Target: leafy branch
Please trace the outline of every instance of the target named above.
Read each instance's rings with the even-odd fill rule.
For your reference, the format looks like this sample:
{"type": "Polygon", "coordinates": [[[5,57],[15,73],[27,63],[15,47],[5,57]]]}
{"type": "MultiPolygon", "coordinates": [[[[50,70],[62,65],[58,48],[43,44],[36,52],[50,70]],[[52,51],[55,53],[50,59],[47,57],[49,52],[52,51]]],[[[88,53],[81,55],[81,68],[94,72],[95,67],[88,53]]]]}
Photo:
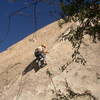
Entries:
{"type": "Polygon", "coordinates": [[[83,42],[84,36],[87,34],[92,37],[93,42],[96,43],[97,40],[100,40],[100,27],[99,29],[100,25],[100,3],[99,5],[98,0],[94,0],[91,2],[85,2],[85,0],[81,1],[83,0],[65,0],[71,3],[67,4],[66,3],[65,5],[64,0],[61,0],[61,8],[63,12],[63,17],[64,15],[63,19],[64,21],[60,23],[59,22],[59,26],[61,26],[65,23],[70,22],[68,21],[75,22],[79,22],[79,25],[76,26],[76,28],[71,28],[71,29],[66,35],[66,32],[62,34],[59,38],[60,41],[65,40],[69,40],[71,42],[72,46],[74,49],[74,53],[72,54],[72,58],[74,58],[74,61],[78,63],[81,62],[84,66],[86,62],[86,61],[82,55],[81,55],[79,50],[81,46],[81,45],[83,42]],[[66,16],[67,14],[67,18],[66,16]]]}

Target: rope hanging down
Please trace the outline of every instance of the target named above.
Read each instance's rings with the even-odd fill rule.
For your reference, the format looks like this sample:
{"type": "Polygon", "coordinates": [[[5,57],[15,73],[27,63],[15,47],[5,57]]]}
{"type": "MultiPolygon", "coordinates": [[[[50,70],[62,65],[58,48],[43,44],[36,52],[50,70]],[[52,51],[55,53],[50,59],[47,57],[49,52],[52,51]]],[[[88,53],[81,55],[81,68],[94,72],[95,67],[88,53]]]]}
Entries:
{"type": "MultiPolygon", "coordinates": [[[[37,4],[40,2],[35,2],[33,6],[32,5],[32,10],[33,12],[32,14],[33,18],[33,22],[34,29],[35,33],[37,31],[37,16],[36,16],[37,4]]],[[[34,42],[34,37],[35,39],[34,34],[35,34],[34,32],[33,35],[32,39],[29,40],[34,42]]]]}

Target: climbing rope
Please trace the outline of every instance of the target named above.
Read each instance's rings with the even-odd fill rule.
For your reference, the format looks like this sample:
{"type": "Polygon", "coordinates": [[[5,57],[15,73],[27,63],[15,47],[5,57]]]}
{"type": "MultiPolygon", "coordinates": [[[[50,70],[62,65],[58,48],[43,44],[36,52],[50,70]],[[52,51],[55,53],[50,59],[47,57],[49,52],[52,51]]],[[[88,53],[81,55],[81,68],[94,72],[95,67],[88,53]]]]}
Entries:
{"type": "Polygon", "coordinates": [[[33,11],[32,15],[34,20],[33,21],[34,30],[35,32],[33,34],[32,40],[31,38],[30,41],[33,41],[34,42],[35,37],[36,39],[36,35],[33,35],[35,34],[36,34],[37,28],[37,15],[36,17],[37,4],[40,2],[35,2],[33,6],[32,7],[32,11],[33,11]]]}
{"type": "Polygon", "coordinates": [[[22,81],[23,83],[23,77],[22,74],[20,79],[18,91],[17,93],[16,98],[15,100],[18,100],[22,92],[23,86],[22,81]]]}

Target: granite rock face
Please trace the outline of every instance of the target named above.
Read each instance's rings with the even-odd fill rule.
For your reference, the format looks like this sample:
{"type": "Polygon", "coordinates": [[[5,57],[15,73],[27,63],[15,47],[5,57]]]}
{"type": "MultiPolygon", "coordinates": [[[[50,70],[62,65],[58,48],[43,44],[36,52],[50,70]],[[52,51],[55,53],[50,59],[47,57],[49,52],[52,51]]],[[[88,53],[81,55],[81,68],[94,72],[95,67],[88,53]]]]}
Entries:
{"type": "Polygon", "coordinates": [[[68,65],[64,71],[61,71],[62,66],[66,65],[66,63],[70,63],[72,59],[71,57],[73,50],[71,44],[67,41],[62,41],[60,42],[56,41],[57,39],[65,29],[69,29],[75,23],[68,23],[64,25],[62,29],[60,29],[57,22],[55,22],[39,30],[33,35],[33,34],[27,37],[21,41],[15,44],[2,53],[0,53],[0,100],[54,100],[51,98],[57,98],[55,94],[56,91],[57,93],[60,89],[60,93],[66,95],[66,92],[68,96],[66,100],[100,100],[100,43],[99,41],[95,44],[92,43],[88,36],[87,35],[84,41],[85,41],[86,45],[83,44],[80,50],[80,51],[87,61],[86,65],[84,67],[82,64],[78,64],[74,62],[68,65]],[[33,54],[36,47],[37,47],[42,44],[46,44],[49,52],[47,55],[47,59],[48,65],[40,69],[38,69],[35,63],[35,58],[33,54]],[[47,71],[48,70],[53,74],[50,76],[48,76],[47,71]],[[25,72],[24,74],[22,73],[25,72]]]}

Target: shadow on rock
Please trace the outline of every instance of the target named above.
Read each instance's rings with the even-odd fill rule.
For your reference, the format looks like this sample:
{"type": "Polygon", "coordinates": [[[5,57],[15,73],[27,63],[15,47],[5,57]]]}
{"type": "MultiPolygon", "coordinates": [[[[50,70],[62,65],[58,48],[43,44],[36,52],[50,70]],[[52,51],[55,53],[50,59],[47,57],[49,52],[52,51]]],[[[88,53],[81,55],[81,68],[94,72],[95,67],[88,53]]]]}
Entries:
{"type": "Polygon", "coordinates": [[[36,72],[40,69],[37,64],[36,61],[36,59],[32,61],[25,69],[22,73],[22,75],[24,75],[28,73],[29,72],[34,69],[35,73],[36,72]]]}

